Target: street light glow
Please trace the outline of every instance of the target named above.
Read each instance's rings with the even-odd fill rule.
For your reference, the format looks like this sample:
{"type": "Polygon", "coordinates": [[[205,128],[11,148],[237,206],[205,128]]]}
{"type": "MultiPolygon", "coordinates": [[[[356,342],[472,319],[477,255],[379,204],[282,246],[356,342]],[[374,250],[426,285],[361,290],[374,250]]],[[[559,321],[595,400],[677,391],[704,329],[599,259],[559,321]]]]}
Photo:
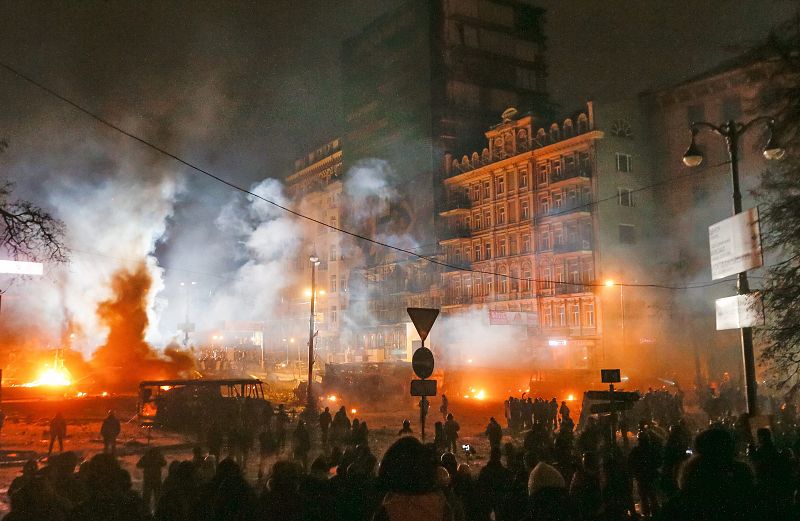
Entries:
{"type": "Polygon", "coordinates": [[[605,282],[605,286],[609,287],[613,287],[615,284],[614,280],[610,279],[607,279],[605,282]]]}

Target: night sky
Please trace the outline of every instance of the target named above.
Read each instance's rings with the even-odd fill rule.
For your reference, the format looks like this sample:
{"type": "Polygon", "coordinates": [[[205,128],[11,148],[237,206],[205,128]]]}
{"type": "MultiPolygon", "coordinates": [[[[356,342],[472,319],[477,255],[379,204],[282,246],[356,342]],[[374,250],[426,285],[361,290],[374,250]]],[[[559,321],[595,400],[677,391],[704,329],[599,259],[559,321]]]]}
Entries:
{"type": "MultiPolygon", "coordinates": [[[[386,10],[401,3],[393,0],[347,1],[270,0],[263,2],[3,2],[0,24],[0,58],[120,124],[146,124],[152,139],[191,153],[193,159],[247,184],[266,176],[284,176],[296,156],[336,134],[340,126],[338,57],[340,42],[386,10]],[[198,138],[196,132],[168,124],[196,109],[206,93],[219,110],[209,122],[214,130],[198,138]]],[[[761,39],[775,23],[789,17],[796,7],[795,1],[759,0],[646,1],[542,0],[539,4],[547,9],[549,88],[554,99],[568,111],[590,97],[600,100],[627,97],[654,86],[665,85],[698,73],[761,39]]],[[[40,113],[61,113],[62,105],[4,71],[0,73],[1,122],[6,122],[5,138],[14,143],[13,123],[40,113]]],[[[95,125],[80,116],[75,124],[95,125]]]]}

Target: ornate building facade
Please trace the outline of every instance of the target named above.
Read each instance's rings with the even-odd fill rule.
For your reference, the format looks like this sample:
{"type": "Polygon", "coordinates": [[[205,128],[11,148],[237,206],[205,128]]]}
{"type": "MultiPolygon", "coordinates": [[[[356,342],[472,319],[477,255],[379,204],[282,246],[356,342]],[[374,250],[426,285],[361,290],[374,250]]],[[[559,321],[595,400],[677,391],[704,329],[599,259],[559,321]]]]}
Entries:
{"type": "Polygon", "coordinates": [[[646,264],[647,248],[645,240],[653,223],[649,201],[635,192],[651,179],[641,137],[633,138],[639,122],[637,104],[616,104],[598,112],[591,101],[584,110],[559,122],[543,125],[530,115],[518,116],[512,108],[503,113],[503,121],[486,132],[487,147],[461,159],[445,156],[446,202],[440,214],[447,222],[441,242],[449,266],[444,276],[443,308],[447,315],[481,310],[488,325],[517,326],[519,357],[537,368],[588,369],[628,357],[643,326],[642,313],[620,307],[615,286],[635,283],[646,264]],[[624,336],[626,318],[629,335],[624,336]]]}

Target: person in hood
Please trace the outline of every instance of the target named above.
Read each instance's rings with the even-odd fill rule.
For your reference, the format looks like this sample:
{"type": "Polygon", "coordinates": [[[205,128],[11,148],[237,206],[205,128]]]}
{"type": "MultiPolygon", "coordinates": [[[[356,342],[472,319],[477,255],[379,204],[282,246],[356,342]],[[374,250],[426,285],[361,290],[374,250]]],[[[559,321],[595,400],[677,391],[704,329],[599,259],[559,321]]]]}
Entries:
{"type": "Polygon", "coordinates": [[[398,439],[386,452],[380,465],[378,476],[379,485],[385,494],[381,505],[373,517],[373,521],[453,521],[453,512],[437,481],[437,472],[433,453],[414,437],[406,436],[398,439]]]}

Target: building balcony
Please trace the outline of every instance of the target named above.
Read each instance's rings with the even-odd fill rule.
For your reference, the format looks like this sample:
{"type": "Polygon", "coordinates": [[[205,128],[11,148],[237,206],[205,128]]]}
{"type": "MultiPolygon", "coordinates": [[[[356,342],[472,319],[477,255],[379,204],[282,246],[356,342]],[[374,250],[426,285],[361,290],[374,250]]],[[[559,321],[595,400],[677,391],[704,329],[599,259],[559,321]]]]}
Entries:
{"type": "Polygon", "coordinates": [[[454,240],[463,239],[471,237],[471,232],[469,228],[463,225],[461,226],[452,226],[444,227],[440,232],[440,244],[454,240]]]}
{"type": "Polygon", "coordinates": [[[461,192],[450,192],[448,195],[439,213],[442,216],[452,216],[464,213],[469,213],[472,207],[471,202],[465,193],[461,192]]]}
{"type": "Polygon", "coordinates": [[[585,251],[592,251],[592,241],[590,240],[582,239],[580,240],[567,241],[562,243],[556,243],[553,247],[553,253],[556,254],[569,253],[585,251]]]}
{"type": "Polygon", "coordinates": [[[466,270],[471,270],[471,263],[466,261],[448,261],[447,264],[449,265],[444,267],[444,273],[453,272],[460,272],[466,270]]]}
{"type": "Polygon", "coordinates": [[[551,175],[550,184],[554,184],[571,179],[580,178],[589,180],[591,177],[591,168],[588,166],[580,168],[574,168],[562,170],[558,175],[551,175]]]}
{"type": "Polygon", "coordinates": [[[470,295],[458,294],[452,294],[450,295],[445,295],[442,299],[442,306],[454,306],[472,304],[472,299],[470,295]]]}
{"type": "Polygon", "coordinates": [[[555,295],[566,295],[573,294],[586,293],[591,291],[591,287],[581,284],[556,283],[555,286],[555,295]]]}
{"type": "Polygon", "coordinates": [[[560,216],[579,212],[590,213],[592,201],[582,199],[573,203],[563,205],[559,207],[552,207],[545,211],[541,210],[537,212],[537,217],[549,217],[560,216]]]}

